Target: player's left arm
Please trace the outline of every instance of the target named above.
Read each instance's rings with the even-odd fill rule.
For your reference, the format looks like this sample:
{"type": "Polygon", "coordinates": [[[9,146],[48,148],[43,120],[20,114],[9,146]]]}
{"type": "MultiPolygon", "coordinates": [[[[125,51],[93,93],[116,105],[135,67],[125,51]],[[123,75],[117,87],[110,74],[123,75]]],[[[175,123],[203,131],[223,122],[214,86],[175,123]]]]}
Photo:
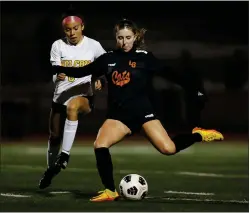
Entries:
{"type": "MultiPolygon", "coordinates": [[[[183,88],[184,88],[183,83],[185,80],[182,76],[177,73],[172,69],[169,67],[168,67],[158,59],[151,53],[150,52],[148,56],[147,63],[148,69],[153,73],[151,74],[155,75],[163,77],[168,80],[179,85],[183,88]]],[[[197,104],[204,106],[205,102],[209,100],[208,99],[203,83],[203,81],[202,77],[199,73],[195,76],[194,76],[199,83],[198,89],[197,92],[197,100],[200,102],[197,104]]]]}
{"type": "Polygon", "coordinates": [[[168,66],[160,60],[156,58],[153,54],[149,52],[148,55],[147,64],[148,68],[152,73],[152,75],[156,75],[164,78],[172,82],[177,84],[181,84],[179,76],[176,72],[173,71],[170,66],[168,66]]]}

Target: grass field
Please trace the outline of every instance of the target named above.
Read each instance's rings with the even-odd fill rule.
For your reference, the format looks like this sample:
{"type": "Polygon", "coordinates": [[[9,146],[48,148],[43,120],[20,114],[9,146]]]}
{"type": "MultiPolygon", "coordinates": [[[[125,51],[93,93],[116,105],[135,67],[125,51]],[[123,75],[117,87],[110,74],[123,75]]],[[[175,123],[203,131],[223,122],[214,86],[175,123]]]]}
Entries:
{"type": "Polygon", "coordinates": [[[38,182],[45,168],[46,162],[46,143],[2,143],[1,148],[1,164],[0,199],[1,211],[44,211],[81,211],[93,211],[97,212],[110,211],[126,212],[149,211],[158,212],[178,211],[235,212],[249,212],[249,187],[248,142],[231,143],[227,142],[197,144],[175,156],[165,156],[158,153],[151,145],[124,141],[111,149],[114,166],[114,173],[117,187],[122,177],[130,173],[137,173],[145,177],[149,185],[149,193],[147,198],[142,201],[128,201],[124,200],[106,203],[89,203],[89,198],[103,188],[95,167],[95,160],[92,146],[76,142],[72,150],[70,162],[68,168],[57,176],[50,187],[45,190],[38,190],[38,182]]]}

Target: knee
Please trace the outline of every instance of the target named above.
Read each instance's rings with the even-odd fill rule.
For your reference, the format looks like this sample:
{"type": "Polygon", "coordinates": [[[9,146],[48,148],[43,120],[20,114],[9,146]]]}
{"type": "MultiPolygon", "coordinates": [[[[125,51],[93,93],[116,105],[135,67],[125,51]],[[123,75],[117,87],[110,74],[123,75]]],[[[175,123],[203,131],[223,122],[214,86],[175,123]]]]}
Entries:
{"type": "Polygon", "coordinates": [[[86,114],[87,114],[91,112],[92,111],[90,107],[88,106],[81,111],[86,114]]]}
{"type": "Polygon", "coordinates": [[[68,105],[67,108],[67,114],[76,113],[78,112],[78,105],[74,103],[72,103],[68,105]]]}
{"type": "Polygon", "coordinates": [[[162,154],[167,155],[174,155],[176,152],[176,148],[174,144],[165,144],[161,147],[160,148],[159,150],[162,154]]]}
{"type": "Polygon", "coordinates": [[[96,140],[94,143],[94,149],[101,148],[110,148],[110,147],[109,143],[108,143],[104,141],[96,140]]]}
{"type": "Polygon", "coordinates": [[[87,104],[83,104],[80,109],[81,109],[81,112],[85,114],[87,114],[91,112],[91,105],[90,107],[89,103],[85,103],[87,104]]]}

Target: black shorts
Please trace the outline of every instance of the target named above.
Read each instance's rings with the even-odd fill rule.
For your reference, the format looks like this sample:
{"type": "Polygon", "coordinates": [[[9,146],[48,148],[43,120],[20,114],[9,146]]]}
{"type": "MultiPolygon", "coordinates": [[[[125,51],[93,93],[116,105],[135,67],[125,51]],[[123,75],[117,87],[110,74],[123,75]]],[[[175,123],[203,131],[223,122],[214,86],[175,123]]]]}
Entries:
{"type": "Polygon", "coordinates": [[[131,130],[132,134],[140,132],[141,129],[143,124],[149,121],[158,119],[158,117],[155,112],[151,104],[147,98],[142,98],[144,99],[139,99],[130,103],[125,106],[119,107],[110,107],[107,114],[107,119],[112,119],[121,121],[124,124],[131,130]]]}
{"type": "MultiPolygon", "coordinates": [[[[52,107],[51,107],[55,113],[66,113],[66,105],[60,104],[61,103],[57,103],[53,101],[52,102],[52,107]]],[[[89,105],[92,112],[94,109],[94,96],[81,96],[87,98],[89,101],[89,105]]]]}

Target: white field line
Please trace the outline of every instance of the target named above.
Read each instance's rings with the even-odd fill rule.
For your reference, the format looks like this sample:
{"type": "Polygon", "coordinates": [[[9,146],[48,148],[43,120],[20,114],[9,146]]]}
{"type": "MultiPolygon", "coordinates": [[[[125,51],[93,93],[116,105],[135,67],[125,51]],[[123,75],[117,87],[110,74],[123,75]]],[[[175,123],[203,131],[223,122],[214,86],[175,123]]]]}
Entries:
{"type": "MultiPolygon", "coordinates": [[[[132,146],[126,146],[112,147],[110,150],[111,153],[114,154],[124,155],[131,154],[153,155],[160,155],[159,153],[153,146],[149,145],[136,145],[138,146],[133,146],[133,148],[130,147],[132,146]]],[[[45,147],[30,147],[23,149],[19,150],[15,150],[15,153],[24,153],[30,155],[43,155],[47,152],[47,148],[45,147]]],[[[93,148],[91,147],[78,147],[76,148],[72,148],[71,153],[73,155],[82,155],[80,156],[89,155],[93,155],[94,153],[93,148]]],[[[191,148],[180,153],[180,155],[184,154],[191,154],[195,151],[191,148]]]]}
{"type": "Polygon", "coordinates": [[[210,173],[206,173],[192,172],[183,171],[179,172],[176,172],[176,174],[181,175],[196,176],[205,177],[209,177],[224,178],[249,178],[249,176],[247,175],[231,174],[220,174],[210,173]]]}
{"type": "MultiPolygon", "coordinates": [[[[224,200],[206,199],[202,199],[184,198],[160,198],[158,197],[158,199],[160,199],[172,201],[188,201],[203,202],[212,203],[216,202],[223,203],[232,203],[243,204],[247,204],[250,202],[246,200],[224,200]]],[[[25,195],[9,193],[1,193],[0,195],[3,196],[7,197],[11,197],[24,198],[31,197],[31,195],[25,195]]],[[[65,192],[61,192],[57,191],[59,192],[49,192],[51,193],[58,194],[69,193],[71,192],[63,191],[65,192]]],[[[153,197],[149,196],[145,199],[157,198],[157,197],[153,197]]]]}
{"type": "Polygon", "coordinates": [[[68,194],[72,192],[67,191],[53,191],[49,193],[54,194],[68,194]]]}
{"type": "Polygon", "coordinates": [[[144,198],[147,199],[159,199],[171,201],[191,201],[198,202],[215,203],[225,203],[230,204],[234,203],[241,204],[247,204],[250,202],[246,200],[224,200],[208,199],[203,199],[187,198],[174,198],[158,197],[148,196],[144,198]]]}
{"type": "Polygon", "coordinates": [[[242,200],[223,200],[207,199],[202,199],[186,198],[161,198],[165,200],[180,201],[188,201],[203,202],[212,203],[216,202],[221,203],[229,203],[227,204],[231,203],[246,204],[250,203],[248,202],[250,201],[242,200]]]}
{"type": "Polygon", "coordinates": [[[29,195],[23,195],[19,194],[5,193],[1,193],[0,195],[2,196],[9,197],[14,197],[21,198],[28,197],[32,197],[29,195]]]}
{"type": "MultiPolygon", "coordinates": [[[[225,174],[203,173],[194,172],[180,171],[181,172],[176,172],[173,174],[182,175],[195,176],[206,177],[225,178],[249,178],[249,176],[248,175],[236,174],[225,174]]],[[[14,169],[42,171],[45,170],[45,166],[41,166],[21,165],[17,165],[14,164],[10,165],[2,165],[1,168],[2,170],[7,169],[14,169]]],[[[80,172],[91,173],[95,173],[97,172],[96,168],[91,169],[89,168],[73,168],[69,166],[66,170],[70,172],[80,172]]],[[[142,172],[145,174],[165,174],[169,173],[168,171],[160,170],[146,170],[142,172]]],[[[127,174],[138,173],[138,170],[116,170],[115,173],[122,174],[127,174]]]]}
{"type": "Polygon", "coordinates": [[[214,193],[199,192],[192,192],[178,191],[174,191],[168,190],[170,191],[164,191],[164,193],[169,194],[178,194],[193,195],[214,195],[214,193]]]}
{"type": "MultiPolygon", "coordinates": [[[[22,165],[5,165],[0,169],[4,170],[5,169],[10,169],[27,170],[41,171],[45,170],[45,167],[40,166],[22,165]]],[[[95,168],[91,169],[77,168],[68,167],[67,169],[66,167],[66,171],[75,172],[80,172],[93,173],[97,173],[97,169],[95,168]]],[[[138,171],[136,170],[116,170],[115,173],[123,174],[127,174],[138,173],[138,171]]],[[[144,174],[162,174],[166,172],[164,171],[159,170],[153,171],[149,170],[151,171],[143,171],[144,174]]]]}
{"type": "MultiPolygon", "coordinates": [[[[142,146],[138,145],[140,146],[134,146],[131,150],[131,146],[117,147],[111,148],[110,152],[113,154],[146,154],[148,155],[153,154],[153,155],[157,154],[159,155],[157,151],[151,146],[147,146],[143,145],[142,146]]],[[[91,147],[79,147],[76,149],[72,148],[71,153],[73,155],[83,155],[81,156],[88,155],[93,155],[94,153],[93,148],[91,147]]],[[[31,147],[25,149],[25,153],[29,155],[43,155],[47,152],[47,148],[43,147],[31,147]]]]}
{"type": "MultiPolygon", "coordinates": [[[[25,170],[29,170],[42,171],[46,169],[45,167],[39,166],[23,165],[5,165],[0,169],[14,169],[25,170]]],[[[76,172],[87,172],[91,173],[93,172],[97,172],[97,169],[95,168],[91,169],[77,168],[73,168],[69,167],[65,169],[67,170],[65,171],[76,172]]],[[[134,170],[118,170],[115,172],[122,174],[130,174],[135,173],[138,171],[134,170]]],[[[148,171],[148,173],[152,173],[152,171],[148,171]]],[[[162,171],[155,171],[158,172],[164,172],[162,171]]]]}

